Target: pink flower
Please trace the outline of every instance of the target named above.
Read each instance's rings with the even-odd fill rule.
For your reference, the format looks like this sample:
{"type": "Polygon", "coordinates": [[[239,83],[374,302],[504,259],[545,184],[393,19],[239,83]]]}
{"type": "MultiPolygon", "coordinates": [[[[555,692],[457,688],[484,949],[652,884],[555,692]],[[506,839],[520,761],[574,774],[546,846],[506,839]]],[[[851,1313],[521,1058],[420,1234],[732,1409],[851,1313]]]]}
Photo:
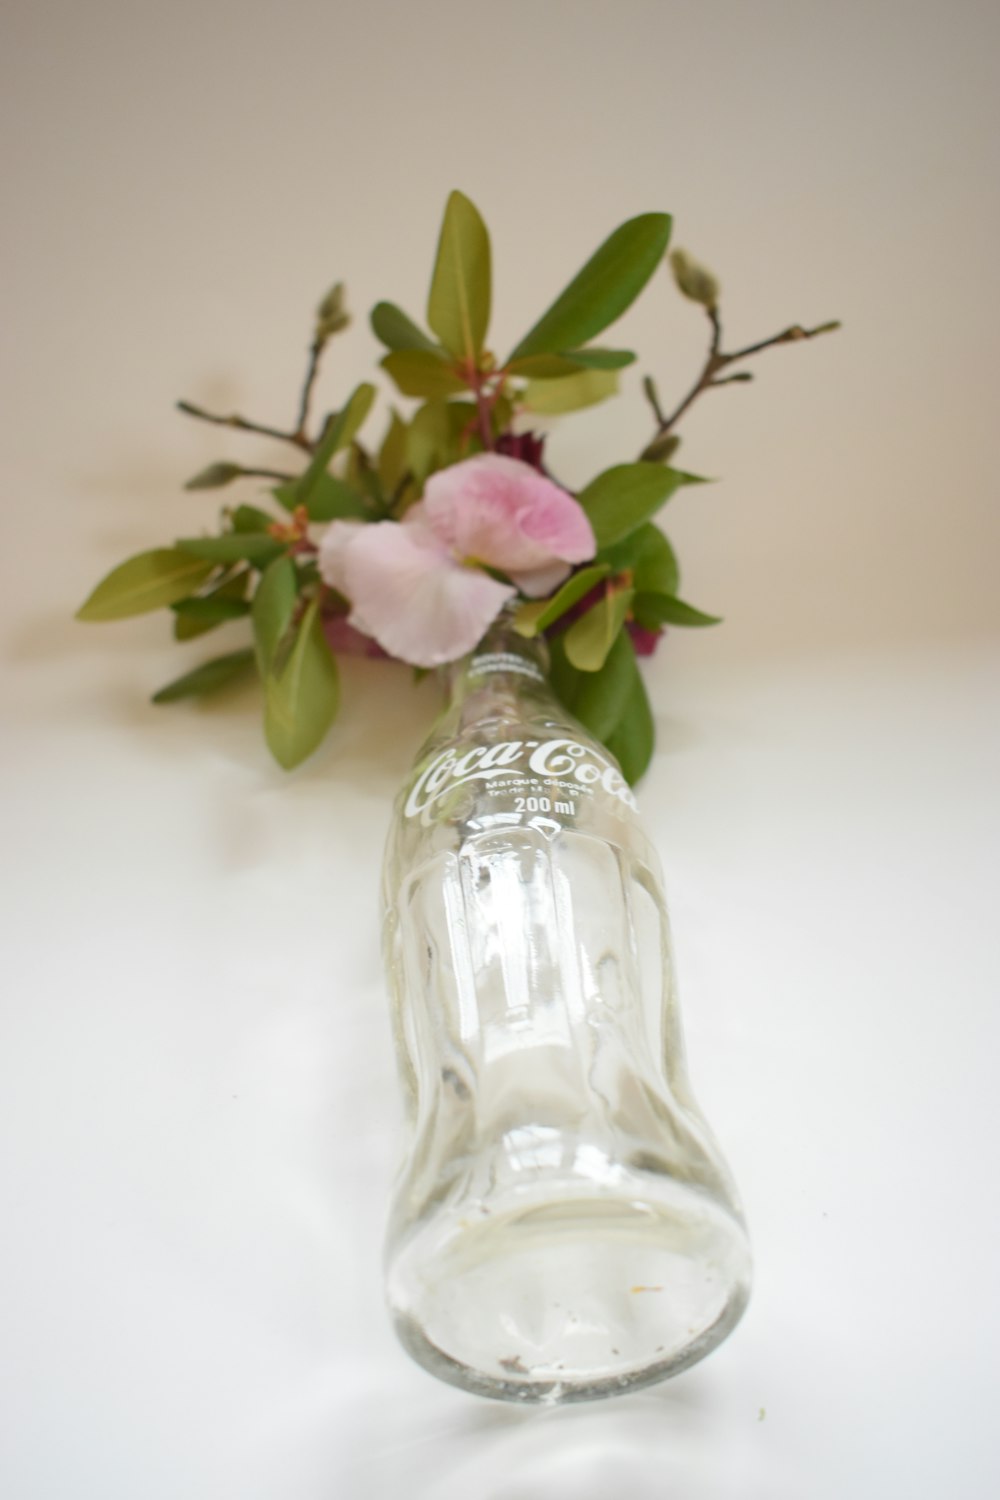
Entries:
{"type": "Polygon", "coordinates": [[[320,570],[325,580],[348,598],[352,607],[348,623],[374,639],[389,654],[419,666],[436,666],[470,652],[517,588],[530,597],[542,597],[564,580],[573,564],[593,557],[596,543],[587,516],[573,497],[525,462],[488,453],[436,473],[428,480],[423,501],[412,507],[402,522],[332,522],[320,546],[320,570]],[[518,588],[489,576],[484,566],[505,573],[518,588]]]}

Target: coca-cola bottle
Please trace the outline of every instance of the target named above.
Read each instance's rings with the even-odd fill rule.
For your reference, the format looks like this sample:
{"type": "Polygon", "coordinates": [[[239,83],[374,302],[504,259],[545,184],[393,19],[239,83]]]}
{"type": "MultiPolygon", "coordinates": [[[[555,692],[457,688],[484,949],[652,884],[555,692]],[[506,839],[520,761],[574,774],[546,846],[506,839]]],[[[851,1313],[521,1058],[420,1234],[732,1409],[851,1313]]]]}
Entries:
{"type": "Polygon", "coordinates": [[[559,705],[547,682],[545,643],[524,640],[503,620],[451,675],[451,698],[395,806],[384,866],[385,950],[408,1123],[407,1154],[394,1195],[387,1241],[387,1290],[395,1326],[406,1349],[435,1375],[478,1394],[520,1401],[573,1401],[627,1391],[676,1373],[709,1352],[736,1324],[748,1299],[751,1257],[731,1177],[687,1083],[672,985],[668,932],[657,857],[641,825],[633,794],[608,751],[559,705]]]}

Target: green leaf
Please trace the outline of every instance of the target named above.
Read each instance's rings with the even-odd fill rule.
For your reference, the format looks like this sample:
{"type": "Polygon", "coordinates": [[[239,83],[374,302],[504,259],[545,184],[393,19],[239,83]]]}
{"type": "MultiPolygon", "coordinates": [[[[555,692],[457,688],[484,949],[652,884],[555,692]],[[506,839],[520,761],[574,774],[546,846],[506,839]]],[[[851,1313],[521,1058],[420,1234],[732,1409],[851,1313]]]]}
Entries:
{"type": "Polygon", "coordinates": [[[636,298],[662,259],[669,239],[671,220],[667,214],[646,214],[628,221],[615,230],[513,351],[508,362],[529,354],[557,353],[584,345],[621,316],[636,298]]]}
{"type": "Polygon", "coordinates": [[[339,703],[339,678],[336,664],[324,636],[318,600],[314,600],[302,618],[291,651],[279,674],[269,673],[265,683],[265,734],[270,751],[283,768],[292,769],[308,757],[320,744],[335,716],[339,703]]]}
{"type": "Polygon", "coordinates": [[[458,460],[463,455],[462,434],[476,415],[473,403],[430,400],[417,409],[410,423],[407,434],[408,466],[418,484],[422,485],[431,472],[458,460]]]}
{"type": "Polygon", "coordinates": [[[617,370],[628,366],[635,362],[636,356],[633,351],[596,348],[569,351],[565,357],[583,369],[602,370],[617,370]]]}
{"type": "Polygon", "coordinates": [[[262,678],[266,677],[275,659],[279,647],[291,624],[296,604],[298,584],[295,566],[288,556],[273,561],[262,576],[255,592],[252,604],[252,619],[258,668],[262,678]]]}
{"type": "Polygon", "coordinates": [[[657,464],[639,462],[615,466],[601,473],[577,496],[591,522],[599,549],[619,540],[647,520],[689,479],[680,472],[657,464]]]}
{"type": "Polygon", "coordinates": [[[417,397],[432,397],[456,394],[468,390],[467,383],[446,363],[436,355],[422,350],[405,350],[387,354],[380,363],[402,394],[417,397]]]}
{"type": "Polygon", "coordinates": [[[231,532],[220,536],[199,538],[178,538],[177,546],[183,553],[215,563],[232,563],[240,561],[247,561],[258,567],[264,567],[285,550],[285,543],[265,533],[251,532],[231,532]]]}
{"type": "Polygon", "coordinates": [[[547,599],[529,601],[521,606],[514,620],[514,630],[524,637],[529,638],[537,635],[552,625],[607,575],[609,568],[606,563],[600,563],[573,574],[554,595],[547,599]]]}
{"type": "Polygon", "coordinates": [[[169,683],[153,695],[152,702],[159,704],[172,702],[185,697],[199,696],[214,692],[253,669],[254,653],[252,649],[247,648],[209,661],[169,683]]]}
{"type": "Polygon", "coordinates": [[[232,511],[230,517],[233,530],[240,533],[255,532],[266,532],[268,527],[275,523],[275,517],[257,507],[246,504],[241,504],[232,511]]]}
{"type": "Polygon", "coordinates": [[[641,457],[644,461],[661,462],[668,462],[680,446],[681,438],[677,435],[668,433],[655,436],[642,452],[641,457]]]}
{"type": "Polygon", "coordinates": [[[291,490],[294,496],[290,509],[300,504],[308,506],[310,497],[335,455],[350,444],[366,418],[376,395],[375,386],[363,382],[354,391],[344,406],[328,424],[307,468],[291,487],[283,487],[291,490]]]}
{"type": "Polygon", "coordinates": [[[632,785],[636,784],[650,764],[655,743],[655,725],[644,682],[629,641],[629,650],[632,655],[634,674],[631,687],[621,715],[615,727],[605,739],[605,744],[617,761],[627,781],[632,785]]]}
{"type": "Polygon", "coordinates": [[[638,670],[630,638],[626,630],[619,630],[600,670],[582,673],[573,706],[573,713],[596,738],[605,741],[615,728],[624,712],[638,670]]]}
{"type": "MultiPolygon", "coordinates": [[[[342,480],[328,473],[323,473],[317,477],[304,505],[310,521],[323,522],[335,519],[370,519],[371,513],[363,498],[342,480]]],[[[296,485],[279,485],[273,492],[281,504],[291,511],[301,502],[296,497],[296,485]]]]}
{"type": "Polygon", "coordinates": [[[248,576],[244,573],[229,580],[210,594],[180,601],[171,606],[176,616],[174,624],[174,637],[179,640],[193,639],[230,620],[246,616],[250,611],[250,604],[243,596],[248,576]]]}
{"type": "Polygon", "coordinates": [[[215,462],[200,471],[185,483],[184,488],[190,491],[222,487],[230,483],[245,472],[240,465],[230,462],[215,462]]]}
{"type": "Polygon", "coordinates": [[[644,594],[636,600],[635,616],[638,622],[646,628],[654,629],[664,624],[686,627],[705,627],[721,623],[721,618],[707,614],[677,598],[662,594],[644,594]]]}
{"type": "Polygon", "coordinates": [[[392,351],[420,350],[434,354],[440,359],[444,359],[444,353],[402,310],[392,303],[384,301],[377,303],[370,315],[371,327],[377,338],[392,351]]]}
{"type": "Polygon", "coordinates": [[[679,569],[676,556],[668,540],[654,523],[646,523],[637,528],[621,541],[602,550],[601,557],[614,572],[630,571],[636,593],[676,594],[679,583],[679,569]]]}
{"type": "Polygon", "coordinates": [[[100,582],[77,612],[76,618],[83,621],[107,621],[130,617],[169,605],[193,593],[214,569],[212,563],[192,556],[186,551],[177,549],[154,549],[134,556],[116,567],[100,582]]]}
{"type": "Polygon", "coordinates": [[[489,322],[491,305],[491,253],[488,231],[477,209],[463,193],[454,190],[449,196],[440,235],[427,308],[427,323],[444,345],[454,356],[475,365],[482,349],[489,322]]]}
{"type": "Polygon", "coordinates": [[[601,599],[590,610],[571,625],[565,636],[565,650],[569,662],[579,670],[587,672],[597,671],[604,665],[612,646],[624,623],[634,592],[631,588],[609,588],[601,599]]]}
{"type": "Polygon", "coordinates": [[[509,373],[537,379],[553,379],[572,374],[581,369],[621,369],[633,363],[636,357],[632,351],[592,348],[553,354],[529,355],[512,361],[508,367],[509,373]]]}
{"type": "Polygon", "coordinates": [[[521,398],[522,404],[529,410],[540,414],[553,415],[579,410],[607,399],[618,392],[618,376],[614,370],[580,370],[560,379],[529,380],[521,398]]]}
{"type": "Polygon", "coordinates": [[[397,490],[407,472],[407,425],[393,408],[390,415],[390,422],[378,454],[377,465],[378,476],[384,493],[391,498],[397,490]]]}

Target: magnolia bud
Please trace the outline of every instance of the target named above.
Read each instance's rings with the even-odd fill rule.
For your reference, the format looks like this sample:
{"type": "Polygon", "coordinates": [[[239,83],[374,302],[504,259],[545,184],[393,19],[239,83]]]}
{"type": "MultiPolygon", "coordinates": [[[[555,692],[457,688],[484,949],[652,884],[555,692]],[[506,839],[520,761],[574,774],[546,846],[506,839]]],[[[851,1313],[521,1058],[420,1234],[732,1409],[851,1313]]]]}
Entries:
{"type": "Polygon", "coordinates": [[[670,261],[676,283],[683,295],[711,310],[717,306],[720,290],[718,281],[711,272],[681,249],[675,249],[670,256],[670,261]]]}

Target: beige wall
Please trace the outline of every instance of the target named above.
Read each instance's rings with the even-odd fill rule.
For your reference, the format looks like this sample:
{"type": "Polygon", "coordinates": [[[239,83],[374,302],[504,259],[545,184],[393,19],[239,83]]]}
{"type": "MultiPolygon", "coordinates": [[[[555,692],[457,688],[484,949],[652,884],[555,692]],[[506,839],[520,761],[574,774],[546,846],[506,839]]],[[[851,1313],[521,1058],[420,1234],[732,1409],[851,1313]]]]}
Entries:
{"type": "MultiPolygon", "coordinates": [[[[759,361],[755,386],[711,394],[686,426],[685,463],[725,482],[676,499],[670,521],[694,602],[727,615],[725,631],[679,648],[710,658],[979,633],[997,626],[995,464],[998,204],[996,74],[1000,10],[980,0],[761,0],[668,4],[647,0],[405,4],[260,3],[17,2],[6,6],[2,71],[5,231],[3,295],[6,513],[24,543],[56,554],[34,584],[21,547],[4,546],[5,604],[21,624],[54,622],[124,550],[157,543],[214,511],[214,498],[177,494],[177,484],[201,462],[251,450],[171,414],[177,395],[237,405],[275,420],[291,411],[312,304],[333,278],[344,276],[359,314],[384,295],[420,312],[443,199],[453,185],[475,197],[494,233],[497,343],[511,341],[610,228],[638,210],[673,211],[676,239],[714,266],[724,282],[727,326],[741,343],[793,321],[843,317],[845,331],[808,347],[773,350],[759,361]]],[[[622,327],[670,397],[683,389],[701,353],[700,316],[661,278],[622,327]]],[[[634,453],[647,432],[637,373],[628,373],[625,396],[598,417],[569,418],[550,444],[554,463],[571,482],[634,453]]],[[[362,316],[331,358],[324,391],[334,405],[377,352],[362,316]]]]}

